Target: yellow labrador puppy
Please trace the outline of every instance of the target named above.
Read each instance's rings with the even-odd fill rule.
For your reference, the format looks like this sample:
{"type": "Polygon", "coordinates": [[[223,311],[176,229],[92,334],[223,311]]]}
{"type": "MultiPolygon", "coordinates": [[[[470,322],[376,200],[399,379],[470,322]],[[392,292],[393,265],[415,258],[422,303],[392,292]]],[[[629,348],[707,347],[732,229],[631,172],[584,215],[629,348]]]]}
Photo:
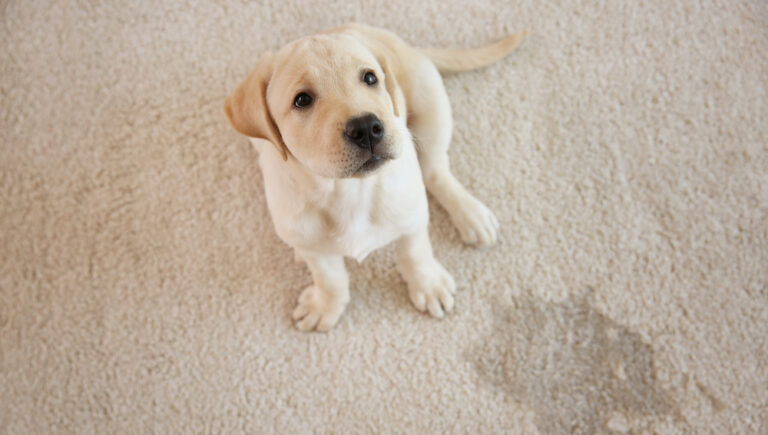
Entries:
{"type": "Polygon", "coordinates": [[[453,309],[454,279],[435,258],[428,236],[428,210],[425,186],[448,212],[466,243],[489,246],[497,240],[498,222],[490,210],[466,190],[451,173],[447,154],[452,132],[451,108],[440,74],[464,71],[486,66],[509,54],[522,42],[525,32],[475,50],[414,49],[391,32],[353,23],[292,42],[275,53],[265,53],[254,70],[225,102],[225,111],[234,129],[250,138],[259,151],[267,202],[277,233],[309,267],[314,283],[302,291],[293,315],[299,329],[327,331],[338,321],[349,300],[349,280],[344,263],[344,256],[362,261],[371,251],[396,241],[397,265],[407,283],[411,301],[417,309],[438,318],[453,309]]]}

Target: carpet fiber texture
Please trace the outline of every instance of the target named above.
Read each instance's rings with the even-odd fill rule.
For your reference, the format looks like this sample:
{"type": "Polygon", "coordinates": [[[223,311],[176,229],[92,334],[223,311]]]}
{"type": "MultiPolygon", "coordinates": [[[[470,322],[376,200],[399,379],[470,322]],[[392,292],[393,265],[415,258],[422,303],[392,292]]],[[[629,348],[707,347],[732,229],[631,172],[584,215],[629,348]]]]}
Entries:
{"type": "Polygon", "coordinates": [[[361,1],[165,2],[5,1],[0,5],[0,433],[306,433],[310,432],[511,433],[768,433],[768,3],[761,1],[594,2],[590,1],[361,1]],[[374,253],[360,264],[348,260],[353,298],[339,324],[328,335],[296,331],[289,314],[311,275],[276,236],[268,213],[255,149],[229,127],[222,110],[224,100],[262,55],[300,36],[357,20],[390,29],[418,46],[471,47],[529,28],[532,34],[512,56],[483,70],[445,78],[456,124],[450,155],[455,175],[496,213],[502,226],[500,244],[484,251],[463,246],[445,211],[431,203],[431,235],[437,256],[457,280],[456,311],[444,320],[434,320],[411,307],[390,246],[374,253]]]}

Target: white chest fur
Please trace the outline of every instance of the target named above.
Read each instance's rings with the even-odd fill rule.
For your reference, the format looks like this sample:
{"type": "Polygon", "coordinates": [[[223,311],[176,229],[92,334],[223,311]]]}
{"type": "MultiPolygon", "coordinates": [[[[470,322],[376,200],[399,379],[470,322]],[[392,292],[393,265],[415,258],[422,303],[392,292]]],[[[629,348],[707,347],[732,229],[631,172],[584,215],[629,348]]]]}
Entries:
{"type": "Polygon", "coordinates": [[[412,142],[408,140],[398,158],[388,163],[371,176],[361,178],[331,179],[317,176],[308,172],[295,162],[285,162],[269,147],[265,147],[260,154],[260,163],[262,168],[268,205],[277,234],[287,243],[297,249],[320,253],[343,255],[361,261],[372,251],[383,246],[404,235],[424,227],[428,219],[427,199],[415,150],[412,142]]]}

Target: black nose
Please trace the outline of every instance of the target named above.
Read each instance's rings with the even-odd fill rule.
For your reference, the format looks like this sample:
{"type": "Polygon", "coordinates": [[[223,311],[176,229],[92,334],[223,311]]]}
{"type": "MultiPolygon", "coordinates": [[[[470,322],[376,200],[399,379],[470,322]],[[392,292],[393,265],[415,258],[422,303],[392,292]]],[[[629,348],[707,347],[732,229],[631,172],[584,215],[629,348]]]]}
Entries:
{"type": "Polygon", "coordinates": [[[345,127],[344,134],[348,141],[357,146],[367,149],[371,149],[381,141],[385,134],[383,124],[375,114],[368,114],[358,117],[349,119],[345,127]]]}

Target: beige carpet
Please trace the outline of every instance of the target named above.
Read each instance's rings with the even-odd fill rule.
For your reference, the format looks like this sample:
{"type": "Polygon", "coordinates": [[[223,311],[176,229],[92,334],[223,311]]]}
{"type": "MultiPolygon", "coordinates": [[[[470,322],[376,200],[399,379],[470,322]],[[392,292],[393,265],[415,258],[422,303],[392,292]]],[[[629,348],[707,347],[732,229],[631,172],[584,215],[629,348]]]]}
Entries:
{"type": "Polygon", "coordinates": [[[42,2],[5,0],[0,7],[0,433],[405,433],[768,433],[768,2],[621,2],[455,1],[215,2],[42,2]],[[456,312],[441,322],[412,309],[389,247],[358,264],[350,261],[352,300],[343,319],[330,334],[304,334],[293,328],[289,313],[310,276],[276,236],[267,212],[260,171],[248,141],[230,130],[222,111],[223,100],[254,65],[259,55],[299,36],[353,20],[388,27],[416,45],[474,46],[529,27],[532,35],[513,56],[487,69],[445,79],[457,122],[451,153],[456,176],[496,212],[502,225],[501,244],[483,252],[462,245],[444,210],[432,205],[431,233],[437,254],[459,283],[456,312]]]}

